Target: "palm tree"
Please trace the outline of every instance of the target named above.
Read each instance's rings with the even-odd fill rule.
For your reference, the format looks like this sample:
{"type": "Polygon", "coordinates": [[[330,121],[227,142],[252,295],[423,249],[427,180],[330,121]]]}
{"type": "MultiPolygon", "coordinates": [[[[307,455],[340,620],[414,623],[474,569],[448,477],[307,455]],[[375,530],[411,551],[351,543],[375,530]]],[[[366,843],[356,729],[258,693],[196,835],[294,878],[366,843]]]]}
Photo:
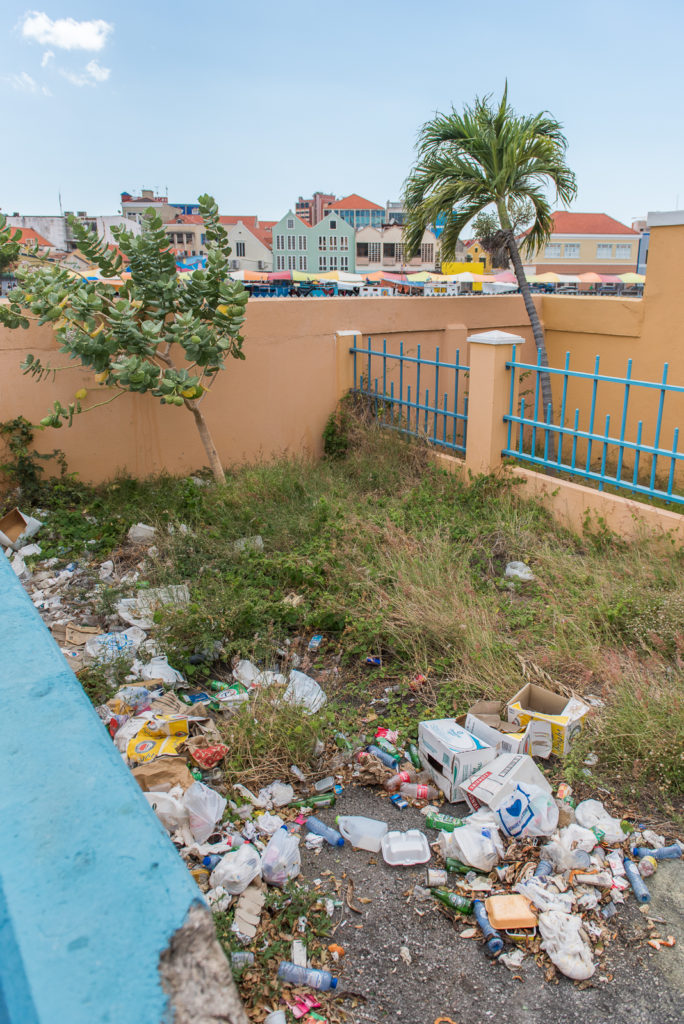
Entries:
{"type": "MultiPolygon", "coordinates": [[[[420,128],[417,145],[419,159],[404,185],[404,203],[406,212],[405,241],[407,260],[418,252],[425,229],[443,216],[446,222],[440,239],[442,258],[453,257],[456,244],[467,225],[479,214],[494,207],[500,228],[496,241],[510,256],[530,322],[542,367],[549,367],[543,331],[524,272],[521,255],[534,253],[547,243],[553,228],[551,205],[548,197],[549,185],[557,200],[567,205],[576,195],[576,179],[565,161],[567,143],[560,123],[545,112],[529,116],[517,115],[507,101],[507,84],[500,102],[492,105],[489,96],[478,98],[460,114],[453,107],[450,114],[438,114],[420,128]],[[522,204],[532,204],[533,221],[519,248],[512,214],[522,204]]],[[[540,376],[544,413],[553,419],[550,377],[547,371],[540,376]]],[[[556,449],[550,441],[549,451],[556,449]]]]}

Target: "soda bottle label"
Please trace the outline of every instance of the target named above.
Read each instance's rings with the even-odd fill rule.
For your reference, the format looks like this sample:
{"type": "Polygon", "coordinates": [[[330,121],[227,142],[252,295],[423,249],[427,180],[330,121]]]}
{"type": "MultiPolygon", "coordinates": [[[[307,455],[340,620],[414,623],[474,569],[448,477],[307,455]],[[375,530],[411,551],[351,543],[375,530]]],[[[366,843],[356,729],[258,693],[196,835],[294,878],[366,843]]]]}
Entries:
{"type": "Polygon", "coordinates": [[[416,799],[421,800],[421,799],[426,800],[428,799],[428,787],[425,785],[418,784],[416,788],[416,799]]]}
{"type": "Polygon", "coordinates": [[[402,783],[410,783],[411,780],[409,771],[402,771],[398,773],[402,783]]]}

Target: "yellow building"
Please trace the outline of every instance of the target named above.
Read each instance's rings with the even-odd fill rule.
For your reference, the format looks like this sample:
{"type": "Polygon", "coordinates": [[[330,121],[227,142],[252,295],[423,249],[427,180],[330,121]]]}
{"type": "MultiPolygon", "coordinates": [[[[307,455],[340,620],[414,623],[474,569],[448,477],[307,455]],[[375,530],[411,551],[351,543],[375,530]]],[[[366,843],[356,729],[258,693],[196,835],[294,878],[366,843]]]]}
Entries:
{"type": "MultiPolygon", "coordinates": [[[[441,273],[445,275],[452,275],[464,272],[480,275],[485,273],[485,266],[483,262],[445,262],[441,264],[441,273]]],[[[472,283],[472,291],[482,291],[482,284],[472,283]]]]}
{"type": "Polygon", "coordinates": [[[636,271],[640,234],[632,229],[605,214],[579,213],[558,211],[553,214],[554,228],[550,238],[544,249],[525,257],[525,265],[537,273],[554,272],[564,274],[578,274],[589,272],[604,274],[619,274],[636,271]]]}
{"type": "Polygon", "coordinates": [[[481,262],[484,266],[484,272],[488,274],[492,272],[492,263],[490,254],[483,248],[479,240],[476,239],[466,244],[468,256],[472,256],[473,261],[481,262]]]}

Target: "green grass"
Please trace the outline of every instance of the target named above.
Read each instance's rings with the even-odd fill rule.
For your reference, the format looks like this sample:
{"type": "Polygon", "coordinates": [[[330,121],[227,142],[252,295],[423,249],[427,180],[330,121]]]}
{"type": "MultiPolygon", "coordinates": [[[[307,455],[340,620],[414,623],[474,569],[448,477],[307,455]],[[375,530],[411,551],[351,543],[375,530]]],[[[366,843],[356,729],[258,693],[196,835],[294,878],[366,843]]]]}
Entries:
{"type": "MultiPolygon", "coordinates": [[[[158,526],[157,556],[146,575],[152,585],[189,582],[191,604],[159,613],[158,635],[172,662],[195,682],[227,674],[236,654],[275,667],[278,649],[305,654],[309,635],[322,632],[326,640],[313,665],[324,671],[330,718],[311,720],[261,701],[254,715],[245,710],[228,725],[229,772],[251,778],[256,764],[304,761],[316,736],[342,725],[357,734],[370,700],[399,685],[381,718],[414,733],[421,715],[462,713],[475,698],[511,696],[528,678],[543,678],[600,697],[606,706],[593,716],[588,734],[600,759],[596,773],[638,793],[662,786],[670,794],[683,789],[681,742],[684,717],[684,553],[669,540],[647,538],[625,545],[597,523],[579,537],[557,525],[540,502],[523,499],[516,484],[482,477],[467,486],[430,463],[424,447],[344,417],[344,441],[331,446],[335,456],[320,462],[295,459],[232,469],[223,488],[164,475],[144,481],[122,478],[94,489],[63,478],[41,500],[50,512],[39,538],[45,552],[69,560],[89,552],[106,558],[137,520],[158,526]],[[502,575],[508,560],[525,560],[536,574],[536,583],[508,587],[502,575]],[[235,551],[235,540],[260,533],[265,550],[235,551]],[[216,661],[194,666],[187,660],[195,653],[221,651],[216,661]],[[415,694],[406,685],[420,671],[429,682],[415,694]],[[367,654],[382,656],[380,670],[364,665],[367,654]]],[[[108,608],[112,596],[103,591],[99,603],[108,608]]]]}

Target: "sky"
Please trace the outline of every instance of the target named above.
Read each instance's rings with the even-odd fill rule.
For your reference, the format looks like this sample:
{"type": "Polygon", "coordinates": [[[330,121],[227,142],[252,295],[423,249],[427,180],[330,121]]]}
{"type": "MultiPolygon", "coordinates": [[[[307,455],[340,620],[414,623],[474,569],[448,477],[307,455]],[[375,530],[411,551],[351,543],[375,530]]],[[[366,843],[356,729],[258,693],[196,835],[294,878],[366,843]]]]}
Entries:
{"type": "Polygon", "coordinates": [[[500,95],[507,78],[510,103],[522,114],[546,109],[563,123],[568,141],[568,162],[579,179],[574,211],[607,213],[626,223],[653,210],[670,210],[684,206],[684,63],[681,58],[684,18],[683,0],[591,0],[504,0],[467,4],[444,0],[350,0],[329,6],[318,2],[180,0],[39,0],[36,8],[16,0],[2,0],[0,7],[0,96],[3,114],[3,154],[0,163],[0,211],[55,215],[62,208],[109,215],[118,212],[121,192],[153,187],[175,202],[193,202],[203,191],[214,195],[222,212],[278,220],[298,199],[319,190],[342,196],[354,191],[380,204],[397,199],[412,164],[417,131],[435,112],[461,108],[480,94],[500,95]]]}

